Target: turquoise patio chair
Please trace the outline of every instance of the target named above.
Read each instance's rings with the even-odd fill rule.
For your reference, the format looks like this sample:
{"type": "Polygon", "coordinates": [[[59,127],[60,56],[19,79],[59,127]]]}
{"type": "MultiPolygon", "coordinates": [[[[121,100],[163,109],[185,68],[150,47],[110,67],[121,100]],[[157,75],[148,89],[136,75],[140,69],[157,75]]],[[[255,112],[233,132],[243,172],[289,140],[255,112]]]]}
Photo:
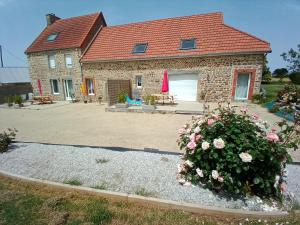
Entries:
{"type": "Polygon", "coordinates": [[[138,101],[132,100],[127,94],[126,98],[126,102],[130,105],[136,105],[141,106],[142,105],[142,101],[140,100],[138,101]]]}

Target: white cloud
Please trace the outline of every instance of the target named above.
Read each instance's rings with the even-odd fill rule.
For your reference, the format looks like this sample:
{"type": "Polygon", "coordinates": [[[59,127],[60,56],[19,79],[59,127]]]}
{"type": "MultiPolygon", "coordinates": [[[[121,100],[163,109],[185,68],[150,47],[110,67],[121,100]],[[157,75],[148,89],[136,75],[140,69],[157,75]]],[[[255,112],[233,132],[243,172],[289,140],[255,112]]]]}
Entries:
{"type": "Polygon", "coordinates": [[[3,7],[12,2],[14,0],[0,0],[0,7],[3,7]]]}

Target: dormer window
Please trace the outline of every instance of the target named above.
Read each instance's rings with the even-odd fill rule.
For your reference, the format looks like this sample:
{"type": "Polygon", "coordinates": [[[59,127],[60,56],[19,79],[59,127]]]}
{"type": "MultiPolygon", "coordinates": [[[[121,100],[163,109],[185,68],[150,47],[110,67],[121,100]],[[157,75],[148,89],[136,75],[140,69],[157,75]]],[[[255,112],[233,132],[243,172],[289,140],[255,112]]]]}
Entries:
{"type": "Polygon", "coordinates": [[[183,50],[196,49],[196,39],[185,39],[181,40],[181,42],[180,49],[183,50]]]}
{"type": "Polygon", "coordinates": [[[58,35],[58,33],[54,33],[50,34],[47,38],[47,41],[52,41],[56,40],[56,39],[58,35]]]}
{"type": "Polygon", "coordinates": [[[141,44],[137,44],[135,45],[133,50],[133,54],[141,53],[145,53],[147,48],[147,43],[143,43],[141,44]]]}

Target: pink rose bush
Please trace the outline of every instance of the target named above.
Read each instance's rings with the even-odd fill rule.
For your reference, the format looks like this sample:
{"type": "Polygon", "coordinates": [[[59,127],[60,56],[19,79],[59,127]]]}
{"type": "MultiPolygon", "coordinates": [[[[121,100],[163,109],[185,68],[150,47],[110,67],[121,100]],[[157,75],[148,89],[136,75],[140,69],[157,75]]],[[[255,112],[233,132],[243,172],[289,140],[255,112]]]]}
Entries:
{"type": "Polygon", "coordinates": [[[177,176],[179,183],[186,186],[198,184],[207,188],[225,192],[236,195],[254,194],[260,197],[268,197],[281,198],[286,189],[285,172],[285,167],[286,163],[291,161],[291,157],[286,150],[292,148],[296,149],[299,142],[299,135],[294,135],[298,128],[296,125],[289,125],[284,121],[276,125],[281,129],[270,128],[270,125],[265,121],[261,120],[258,114],[248,115],[248,109],[242,108],[238,114],[234,109],[229,106],[225,108],[219,108],[213,111],[213,113],[193,118],[191,122],[179,130],[178,146],[184,151],[182,163],[178,167],[177,176]]]}

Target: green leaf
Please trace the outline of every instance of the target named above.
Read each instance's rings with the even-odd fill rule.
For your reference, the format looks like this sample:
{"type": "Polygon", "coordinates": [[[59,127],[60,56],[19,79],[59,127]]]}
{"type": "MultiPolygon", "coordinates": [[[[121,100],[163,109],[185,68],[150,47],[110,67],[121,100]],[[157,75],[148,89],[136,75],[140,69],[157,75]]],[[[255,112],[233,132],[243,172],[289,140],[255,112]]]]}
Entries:
{"type": "Polygon", "coordinates": [[[255,177],[253,181],[254,183],[255,184],[261,183],[260,182],[260,178],[256,177],[255,177]]]}

